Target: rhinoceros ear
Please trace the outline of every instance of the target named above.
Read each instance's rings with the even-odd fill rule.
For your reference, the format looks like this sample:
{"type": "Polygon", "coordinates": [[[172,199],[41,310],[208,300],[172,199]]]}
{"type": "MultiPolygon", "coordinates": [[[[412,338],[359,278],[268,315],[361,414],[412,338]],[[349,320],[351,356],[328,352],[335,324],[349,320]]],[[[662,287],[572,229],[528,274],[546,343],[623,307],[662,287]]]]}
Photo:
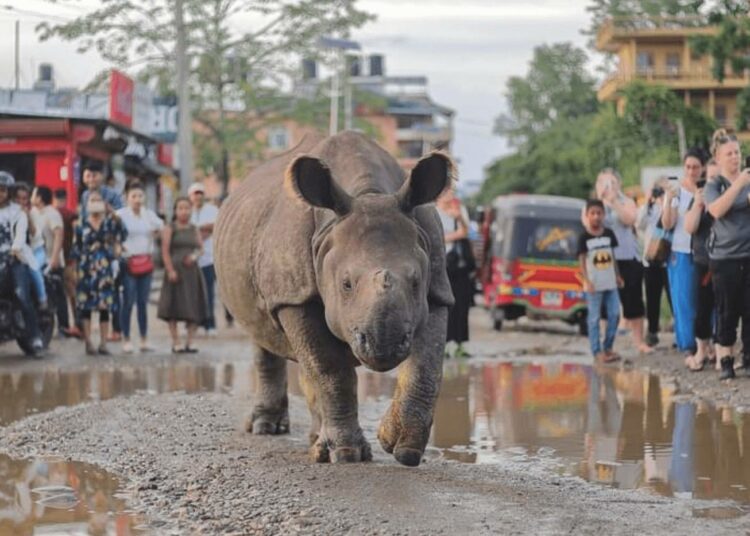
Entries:
{"type": "Polygon", "coordinates": [[[449,156],[441,152],[434,152],[419,160],[406,181],[397,194],[402,210],[409,211],[418,206],[433,202],[447,189],[451,187],[455,177],[455,165],[449,156]]]}
{"type": "Polygon", "coordinates": [[[352,199],[334,180],[329,169],[320,159],[311,156],[303,155],[293,160],[287,170],[284,183],[286,189],[292,196],[311,206],[333,210],[340,216],[346,215],[351,211],[352,199]]]}

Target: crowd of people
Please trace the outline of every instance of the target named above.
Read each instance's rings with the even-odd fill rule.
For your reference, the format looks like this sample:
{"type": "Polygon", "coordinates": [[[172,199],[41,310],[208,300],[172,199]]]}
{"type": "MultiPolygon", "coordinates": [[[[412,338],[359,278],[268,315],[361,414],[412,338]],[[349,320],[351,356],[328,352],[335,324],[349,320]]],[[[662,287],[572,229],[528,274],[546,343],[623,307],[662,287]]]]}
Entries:
{"type": "Polygon", "coordinates": [[[742,162],[738,139],[721,128],[713,135],[710,157],[698,149],[690,149],[683,158],[683,175],[657,181],[640,209],[623,193],[618,175],[613,169],[604,169],[597,178],[594,198],[588,201],[582,218],[585,230],[580,237],[578,250],[587,298],[590,347],[597,360],[607,363],[620,359],[613,349],[621,313],[631,331],[635,348],[644,353],[651,353],[659,341],[662,294],[665,290],[673,315],[676,348],[685,354],[685,365],[692,371],[702,371],[708,363],[715,363],[722,379],[735,378],[735,364],[750,374],[750,169],[742,162]],[[740,320],[742,349],[735,348],[740,320]],[[638,240],[638,230],[644,234],[643,255],[638,240]],[[600,324],[604,318],[607,326],[602,341],[600,324]]]}
{"type": "Polygon", "coordinates": [[[154,212],[145,206],[146,195],[143,183],[134,178],[128,181],[123,194],[106,185],[101,164],[92,160],[83,166],[82,181],[85,186],[77,212],[68,208],[67,192],[62,189],[53,192],[46,186],[29,187],[6,172],[0,172],[0,271],[13,278],[13,288],[22,311],[32,353],[38,355],[44,347],[37,320],[37,312],[46,310],[54,303],[59,337],[81,338],[87,355],[107,355],[111,353],[109,343],[121,341],[123,354],[152,351],[148,336],[148,305],[155,265],[156,244],[160,241],[165,274],[158,305],[158,317],[169,324],[173,353],[196,353],[193,337],[201,325],[209,336],[216,336],[216,323],[213,315],[215,278],[213,268],[212,233],[219,208],[206,200],[202,183],[191,184],[187,197],[178,197],[174,202],[173,221],[167,224],[154,212]],[[132,309],[136,309],[139,339],[137,347],[131,336],[132,309]],[[180,343],[177,322],[186,323],[187,339],[180,343]],[[97,345],[92,338],[92,324],[98,321],[99,337],[97,345]],[[59,285],[45,284],[48,277],[61,281],[59,285]]]}

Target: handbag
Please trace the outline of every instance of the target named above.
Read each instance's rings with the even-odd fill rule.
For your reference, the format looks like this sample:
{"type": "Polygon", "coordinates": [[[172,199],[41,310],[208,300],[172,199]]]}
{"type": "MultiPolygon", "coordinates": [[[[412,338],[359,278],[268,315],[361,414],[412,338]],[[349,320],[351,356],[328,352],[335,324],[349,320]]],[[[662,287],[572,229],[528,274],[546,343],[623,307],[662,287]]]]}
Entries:
{"type": "Polygon", "coordinates": [[[454,242],[453,246],[446,254],[446,271],[453,272],[460,270],[464,270],[468,272],[473,272],[476,268],[476,263],[471,246],[471,244],[468,238],[464,238],[454,242]]]}
{"type": "Polygon", "coordinates": [[[132,276],[142,276],[150,274],[154,271],[154,264],[152,255],[148,254],[143,254],[137,255],[130,256],[127,260],[127,271],[132,276]]]}
{"type": "Polygon", "coordinates": [[[650,262],[663,263],[667,261],[671,253],[672,235],[672,231],[664,229],[660,218],[656,225],[654,230],[646,246],[644,257],[646,261],[650,262]]]}

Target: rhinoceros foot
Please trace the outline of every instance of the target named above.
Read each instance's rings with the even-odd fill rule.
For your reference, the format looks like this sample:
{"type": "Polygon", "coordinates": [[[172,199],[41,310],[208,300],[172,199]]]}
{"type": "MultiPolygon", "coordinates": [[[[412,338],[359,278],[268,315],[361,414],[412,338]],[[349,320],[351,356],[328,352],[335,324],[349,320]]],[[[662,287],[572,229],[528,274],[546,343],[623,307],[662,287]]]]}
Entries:
{"type": "Polygon", "coordinates": [[[272,412],[255,409],[246,423],[246,431],[256,435],[275,435],[288,434],[290,430],[289,416],[287,408],[278,412],[272,412]]]}
{"type": "Polygon", "coordinates": [[[310,448],[310,455],[314,462],[321,463],[351,463],[371,461],[372,457],[371,447],[360,431],[355,440],[339,445],[321,435],[310,448]]]}
{"type": "Polygon", "coordinates": [[[414,467],[421,463],[426,443],[426,438],[430,432],[427,426],[427,436],[423,430],[405,430],[399,415],[398,404],[393,403],[385,415],[378,430],[378,439],[384,451],[393,455],[398,462],[404,465],[414,467]]]}

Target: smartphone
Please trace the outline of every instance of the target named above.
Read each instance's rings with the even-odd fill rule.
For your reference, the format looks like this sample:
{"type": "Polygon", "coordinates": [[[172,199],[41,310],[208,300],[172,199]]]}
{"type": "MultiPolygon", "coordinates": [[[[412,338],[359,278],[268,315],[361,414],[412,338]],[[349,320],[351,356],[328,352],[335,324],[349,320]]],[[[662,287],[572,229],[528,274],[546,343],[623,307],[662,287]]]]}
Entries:
{"type": "Polygon", "coordinates": [[[744,167],[745,169],[750,168],[750,156],[748,156],[745,158],[745,162],[744,167]]]}
{"type": "Polygon", "coordinates": [[[707,179],[702,179],[698,181],[697,180],[696,187],[699,189],[701,189],[705,187],[707,181],[705,180],[707,179]]]}
{"type": "Polygon", "coordinates": [[[667,178],[669,179],[667,180],[672,181],[677,181],[680,179],[676,176],[671,176],[667,178]]]}

